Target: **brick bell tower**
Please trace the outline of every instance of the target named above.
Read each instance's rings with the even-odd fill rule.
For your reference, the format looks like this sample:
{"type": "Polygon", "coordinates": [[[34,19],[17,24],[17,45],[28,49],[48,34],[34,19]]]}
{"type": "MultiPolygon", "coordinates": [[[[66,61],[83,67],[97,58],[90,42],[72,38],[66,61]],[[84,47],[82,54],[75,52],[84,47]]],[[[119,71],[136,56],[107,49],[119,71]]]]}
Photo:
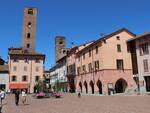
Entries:
{"type": "Polygon", "coordinates": [[[36,35],[35,37],[36,33],[36,21],[37,9],[35,8],[25,8],[24,11],[23,26],[22,42],[22,46],[24,54],[25,53],[30,53],[35,52],[35,39],[36,35]]]}

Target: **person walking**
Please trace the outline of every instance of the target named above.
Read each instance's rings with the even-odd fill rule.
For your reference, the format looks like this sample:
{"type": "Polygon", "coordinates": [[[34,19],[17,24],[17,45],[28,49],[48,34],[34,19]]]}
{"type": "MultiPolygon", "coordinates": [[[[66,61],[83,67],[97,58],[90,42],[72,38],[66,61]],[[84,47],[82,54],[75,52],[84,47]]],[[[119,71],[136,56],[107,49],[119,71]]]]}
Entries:
{"type": "Polygon", "coordinates": [[[19,99],[20,91],[18,89],[15,91],[15,103],[17,107],[19,103],[19,99]]]}
{"type": "Polygon", "coordinates": [[[0,89],[0,98],[1,102],[0,107],[0,113],[3,113],[1,112],[2,110],[2,98],[1,97],[2,93],[1,95],[2,91],[0,89]]]}
{"type": "Polygon", "coordinates": [[[2,101],[1,94],[2,96],[1,91],[1,89],[0,92],[0,100],[2,105],[2,101]]]}
{"type": "Polygon", "coordinates": [[[22,96],[22,103],[25,104],[26,100],[26,95],[27,97],[25,89],[21,92],[22,96]]]}
{"type": "Polygon", "coordinates": [[[3,88],[0,92],[1,104],[2,104],[4,97],[5,99],[5,93],[3,88]]]}

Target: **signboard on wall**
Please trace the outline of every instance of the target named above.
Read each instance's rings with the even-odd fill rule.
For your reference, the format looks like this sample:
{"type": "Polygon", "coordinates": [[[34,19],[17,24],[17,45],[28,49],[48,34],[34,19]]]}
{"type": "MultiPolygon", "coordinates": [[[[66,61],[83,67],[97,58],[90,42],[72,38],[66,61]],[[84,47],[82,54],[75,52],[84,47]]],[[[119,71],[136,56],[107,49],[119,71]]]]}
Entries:
{"type": "Polygon", "coordinates": [[[113,89],[113,83],[108,83],[108,87],[109,89],[113,89]]]}

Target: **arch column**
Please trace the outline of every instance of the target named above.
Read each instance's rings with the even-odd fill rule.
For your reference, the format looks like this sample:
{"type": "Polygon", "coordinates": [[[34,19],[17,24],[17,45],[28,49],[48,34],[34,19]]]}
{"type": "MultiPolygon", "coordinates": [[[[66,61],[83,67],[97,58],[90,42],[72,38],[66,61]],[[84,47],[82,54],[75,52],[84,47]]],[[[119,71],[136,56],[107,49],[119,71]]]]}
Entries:
{"type": "Polygon", "coordinates": [[[85,80],[84,85],[85,92],[87,95],[88,91],[88,85],[86,81],[85,80]]]}
{"type": "Polygon", "coordinates": [[[93,94],[95,93],[94,89],[94,85],[93,81],[90,81],[89,85],[90,85],[92,95],[93,94]]]}

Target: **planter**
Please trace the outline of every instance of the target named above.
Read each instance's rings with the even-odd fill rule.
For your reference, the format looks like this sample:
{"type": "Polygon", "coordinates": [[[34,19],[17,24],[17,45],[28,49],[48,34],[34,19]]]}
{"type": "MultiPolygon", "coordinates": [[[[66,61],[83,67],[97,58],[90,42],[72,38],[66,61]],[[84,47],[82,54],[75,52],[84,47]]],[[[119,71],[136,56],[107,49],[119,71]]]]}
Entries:
{"type": "Polygon", "coordinates": [[[60,98],[62,95],[58,92],[54,92],[54,94],[52,94],[56,97],[54,98],[60,98]]]}
{"type": "Polygon", "coordinates": [[[44,92],[40,92],[35,95],[38,99],[43,98],[45,97],[45,93],[44,92]]]}

